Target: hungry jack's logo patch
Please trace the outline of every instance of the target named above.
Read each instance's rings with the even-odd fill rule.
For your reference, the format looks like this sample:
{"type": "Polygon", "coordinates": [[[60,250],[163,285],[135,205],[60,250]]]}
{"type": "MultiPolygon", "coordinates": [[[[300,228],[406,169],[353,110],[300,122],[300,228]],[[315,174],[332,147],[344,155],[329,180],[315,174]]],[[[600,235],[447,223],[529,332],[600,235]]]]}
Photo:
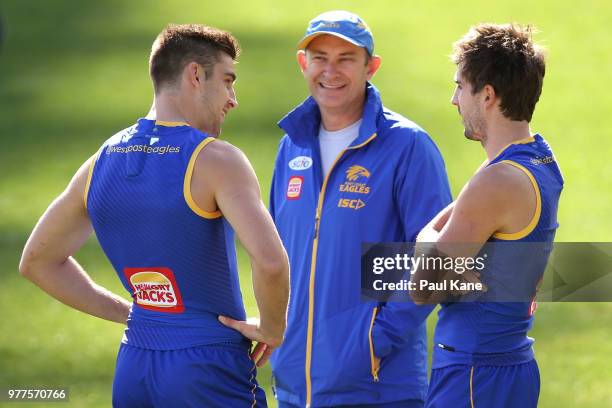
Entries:
{"type": "Polygon", "coordinates": [[[300,176],[294,176],[289,179],[286,196],[290,200],[295,200],[300,198],[301,192],[304,178],[300,176]]]}
{"type": "Polygon", "coordinates": [[[150,268],[125,268],[124,273],[133,291],[133,299],[136,304],[145,309],[162,312],[175,313],[180,313],[184,311],[181,295],[173,273],[171,269],[164,267],[152,267],[150,268]]]}

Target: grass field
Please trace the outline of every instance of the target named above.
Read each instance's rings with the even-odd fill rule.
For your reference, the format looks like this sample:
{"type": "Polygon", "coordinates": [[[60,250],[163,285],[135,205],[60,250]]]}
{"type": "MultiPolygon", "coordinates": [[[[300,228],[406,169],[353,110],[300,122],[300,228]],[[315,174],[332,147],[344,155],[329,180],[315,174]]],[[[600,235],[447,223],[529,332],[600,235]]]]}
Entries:
{"type": "MultiPolygon", "coordinates": [[[[222,136],[246,151],[258,174],[265,197],[268,191],[276,145],[282,135],[274,123],[307,95],[294,59],[295,47],[309,18],[329,8],[348,8],[364,16],[375,34],[377,52],[383,56],[383,65],[373,82],[381,91],[387,106],[408,116],[429,131],[442,150],[455,195],[484,157],[479,145],[465,141],[457,112],[450,104],[454,67],[449,61],[450,45],[473,24],[481,21],[533,23],[542,31],[537,37],[550,51],[543,95],[531,127],[549,139],[564,173],[566,186],[560,203],[558,241],[612,241],[612,201],[611,130],[612,95],[609,91],[612,5],[604,1],[592,1],[569,7],[553,1],[527,2],[463,1],[300,2],[292,5],[269,1],[196,2],[53,1],[9,0],[0,4],[5,37],[0,49],[0,259],[2,283],[0,290],[0,386],[69,386],[72,407],[109,407],[114,361],[122,327],[83,315],[52,300],[16,273],[21,250],[33,225],[51,200],[62,190],[75,170],[106,138],[147,112],[152,92],[147,73],[148,50],[155,36],[167,22],[200,22],[228,29],[238,37],[244,49],[238,68],[237,90],[240,107],[230,114],[222,136]]],[[[612,407],[612,370],[612,303],[545,303],[539,307],[533,334],[542,377],[541,407],[612,407]]],[[[96,281],[126,296],[93,239],[77,256],[96,281]]],[[[249,314],[255,314],[248,264],[240,251],[243,291],[249,314]]],[[[260,372],[260,382],[269,389],[269,367],[260,372]]],[[[436,322],[433,315],[429,321],[430,330],[436,322]]]]}

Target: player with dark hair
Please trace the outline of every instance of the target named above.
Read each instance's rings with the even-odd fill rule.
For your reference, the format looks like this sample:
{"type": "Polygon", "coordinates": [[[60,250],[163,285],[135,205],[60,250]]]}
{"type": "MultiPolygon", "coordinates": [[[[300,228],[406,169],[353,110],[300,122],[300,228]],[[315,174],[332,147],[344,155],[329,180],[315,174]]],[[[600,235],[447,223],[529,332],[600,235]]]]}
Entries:
{"type": "Polygon", "coordinates": [[[114,135],[79,169],[65,191],[49,207],[36,226],[24,250],[19,268],[22,274],[58,300],[85,313],[127,325],[117,359],[112,401],[115,407],[183,406],[238,407],[265,406],[265,394],[256,382],[256,364],[261,366],[283,338],[288,297],[288,259],[269,214],[261,200],[258,182],[251,165],[242,152],[230,144],[216,139],[227,112],[237,106],[234,85],[236,77],[234,65],[240,50],[237,41],[228,32],[200,25],[168,25],[153,43],[149,70],[155,90],[154,111],[157,120],[139,119],[136,124],[114,135]],[[133,300],[132,304],[94,283],[72,256],[93,232],[133,300]],[[247,324],[239,286],[234,239],[234,229],[251,258],[254,291],[261,317],[261,324],[247,324]],[[234,318],[233,328],[226,327],[223,316],[234,318]],[[251,339],[259,343],[251,351],[251,339]]]}
{"type": "MultiPolygon", "coordinates": [[[[463,189],[456,200],[431,221],[419,235],[419,242],[434,242],[436,254],[454,257],[475,257],[485,245],[498,245],[486,261],[487,267],[479,277],[487,286],[487,278],[493,284],[491,273],[510,282],[510,287],[520,285],[510,279],[519,279],[524,268],[536,269],[535,274],[543,274],[557,226],[557,211],[563,180],[553,152],[541,135],[531,134],[529,123],[542,89],[545,67],[543,51],[532,41],[532,28],[518,25],[481,24],[474,27],[455,44],[452,58],[457,67],[455,78],[456,87],[452,100],[463,119],[465,138],[481,142],[488,159],[463,189]]],[[[534,300],[511,301],[451,302],[442,303],[434,339],[433,366],[426,407],[536,407],[540,386],[539,373],[532,348],[533,340],[526,335],[533,324],[534,300]]],[[[419,269],[413,277],[414,282],[438,280],[438,270],[419,269]]],[[[417,303],[424,303],[441,294],[424,290],[411,293],[417,303]]],[[[535,293],[535,282],[531,289],[535,293]]]]}

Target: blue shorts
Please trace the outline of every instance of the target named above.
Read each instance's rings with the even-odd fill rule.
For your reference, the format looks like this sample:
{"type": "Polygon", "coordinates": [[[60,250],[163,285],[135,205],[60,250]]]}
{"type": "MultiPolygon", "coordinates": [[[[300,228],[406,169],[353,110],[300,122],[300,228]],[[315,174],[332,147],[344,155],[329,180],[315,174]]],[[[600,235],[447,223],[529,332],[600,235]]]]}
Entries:
{"type": "Polygon", "coordinates": [[[499,366],[483,366],[453,365],[432,370],[426,405],[425,408],[483,408],[487,407],[504,408],[526,408],[537,407],[540,388],[540,379],[538,366],[535,359],[522,364],[499,366]]]}
{"type": "Polygon", "coordinates": [[[119,408],[160,407],[267,407],[265,393],[256,380],[256,368],[249,356],[248,346],[226,344],[205,346],[174,350],[150,350],[132,346],[122,343],[118,353],[115,376],[113,384],[113,407],[119,408]]]}

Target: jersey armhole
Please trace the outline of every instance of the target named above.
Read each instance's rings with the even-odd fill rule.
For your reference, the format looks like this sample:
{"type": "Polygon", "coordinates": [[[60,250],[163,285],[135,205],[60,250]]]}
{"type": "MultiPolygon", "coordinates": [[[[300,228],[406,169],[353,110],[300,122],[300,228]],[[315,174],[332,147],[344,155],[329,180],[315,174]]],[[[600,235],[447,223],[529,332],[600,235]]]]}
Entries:
{"type": "Polygon", "coordinates": [[[89,162],[88,169],[88,173],[85,187],[83,196],[85,209],[87,209],[88,194],[89,192],[92,177],[94,168],[100,154],[103,149],[104,148],[100,148],[95,154],[90,157],[89,162]]]}
{"type": "Polygon", "coordinates": [[[541,213],[541,195],[539,187],[532,173],[527,168],[516,162],[509,160],[503,160],[498,163],[505,163],[513,166],[519,169],[525,173],[529,179],[536,194],[536,208],[533,216],[528,225],[519,231],[514,233],[503,233],[497,232],[493,234],[493,237],[502,240],[516,240],[524,238],[534,230],[539,221],[541,213]]]}
{"type": "Polygon", "coordinates": [[[191,183],[193,172],[198,155],[205,146],[215,140],[213,137],[208,137],[201,142],[200,142],[193,152],[192,154],[185,174],[183,190],[185,201],[191,210],[198,215],[206,219],[215,219],[221,217],[223,214],[219,211],[210,212],[204,210],[197,205],[191,194],[191,183]]]}

